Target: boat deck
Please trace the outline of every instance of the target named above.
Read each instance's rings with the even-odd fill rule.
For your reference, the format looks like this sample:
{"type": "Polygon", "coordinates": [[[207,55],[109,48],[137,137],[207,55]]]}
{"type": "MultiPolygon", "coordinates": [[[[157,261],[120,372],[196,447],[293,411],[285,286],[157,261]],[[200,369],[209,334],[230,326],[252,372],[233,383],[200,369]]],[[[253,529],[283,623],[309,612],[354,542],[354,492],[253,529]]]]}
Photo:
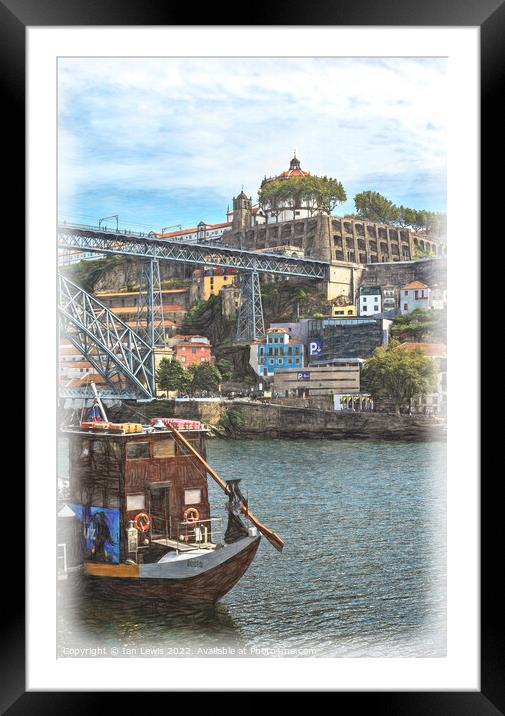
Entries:
{"type": "Polygon", "coordinates": [[[216,548],[216,544],[209,542],[201,542],[197,543],[195,542],[185,543],[183,542],[165,538],[151,540],[156,544],[163,545],[182,552],[194,551],[195,549],[202,550],[213,550],[216,548]]]}

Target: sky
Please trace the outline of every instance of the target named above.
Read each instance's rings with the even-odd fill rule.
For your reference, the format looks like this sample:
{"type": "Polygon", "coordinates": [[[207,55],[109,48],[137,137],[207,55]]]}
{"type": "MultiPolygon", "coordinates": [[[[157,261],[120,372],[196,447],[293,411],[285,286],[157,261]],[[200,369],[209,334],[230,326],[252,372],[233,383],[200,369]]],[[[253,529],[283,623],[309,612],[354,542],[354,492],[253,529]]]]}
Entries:
{"type": "Polygon", "coordinates": [[[360,191],[377,191],[395,203],[419,209],[446,211],[446,60],[425,58],[60,58],[58,62],[58,190],[60,220],[96,224],[99,218],[118,213],[120,227],[143,231],[226,221],[226,209],[242,188],[255,202],[262,179],[285,171],[295,150],[302,168],[315,175],[330,176],[342,182],[348,198],[332,212],[338,215],[354,212],[353,196],[360,191]]]}

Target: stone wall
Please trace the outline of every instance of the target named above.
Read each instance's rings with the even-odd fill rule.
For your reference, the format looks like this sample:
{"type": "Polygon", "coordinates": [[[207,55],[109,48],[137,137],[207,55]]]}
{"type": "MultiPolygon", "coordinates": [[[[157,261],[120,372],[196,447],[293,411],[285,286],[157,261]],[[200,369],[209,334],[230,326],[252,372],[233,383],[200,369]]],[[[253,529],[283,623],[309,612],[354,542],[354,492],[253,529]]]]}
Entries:
{"type": "Polygon", "coordinates": [[[362,220],[324,215],[318,215],[313,217],[268,224],[261,224],[239,231],[229,231],[222,235],[225,245],[251,250],[261,250],[289,245],[303,249],[306,258],[320,259],[331,262],[335,261],[348,262],[359,264],[379,264],[383,262],[413,260],[417,250],[431,250],[440,256],[445,255],[446,247],[440,242],[402,227],[380,224],[362,220]]]}
{"type": "MultiPolygon", "coordinates": [[[[313,407],[298,407],[281,404],[273,399],[270,403],[260,402],[222,401],[160,401],[142,405],[139,409],[144,417],[164,416],[199,420],[215,428],[218,433],[235,438],[270,438],[357,439],[423,441],[445,440],[446,434],[445,421],[421,415],[412,416],[363,412],[321,410],[313,407]],[[219,426],[222,419],[229,410],[241,415],[240,426],[233,434],[227,433],[219,426]]],[[[116,422],[138,421],[140,416],[136,408],[124,404],[115,408],[107,407],[109,419],[116,422]]]]}
{"type": "Polygon", "coordinates": [[[414,280],[420,281],[431,287],[436,284],[446,286],[447,259],[443,258],[425,259],[410,262],[388,263],[368,265],[364,267],[361,276],[361,285],[365,287],[391,285],[400,287],[414,280]]]}
{"type": "MultiPolygon", "coordinates": [[[[138,288],[139,280],[141,273],[142,265],[142,261],[138,259],[125,258],[121,263],[106,271],[97,282],[94,289],[96,292],[103,291],[115,291],[129,287],[134,288],[138,288]]],[[[171,278],[179,278],[186,279],[191,278],[193,267],[178,263],[174,263],[165,261],[160,261],[160,277],[161,281],[171,278]]]]}
{"type": "Polygon", "coordinates": [[[197,401],[176,403],[175,414],[178,417],[199,419],[208,424],[218,428],[222,416],[230,409],[239,413],[243,419],[243,424],[233,437],[241,438],[279,438],[356,439],[428,441],[445,439],[445,424],[441,421],[423,416],[399,416],[388,414],[378,414],[367,412],[333,411],[282,405],[278,403],[252,403],[236,401],[225,403],[197,401]]]}

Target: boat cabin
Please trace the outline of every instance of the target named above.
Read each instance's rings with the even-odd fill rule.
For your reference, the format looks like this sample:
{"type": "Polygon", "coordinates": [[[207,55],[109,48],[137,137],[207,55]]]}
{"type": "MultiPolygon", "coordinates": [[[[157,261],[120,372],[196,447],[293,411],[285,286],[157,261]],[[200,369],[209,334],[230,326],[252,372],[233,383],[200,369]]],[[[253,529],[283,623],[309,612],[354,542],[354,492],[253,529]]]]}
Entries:
{"type": "MultiPolygon", "coordinates": [[[[68,479],[62,501],[67,514],[73,514],[78,522],[77,550],[80,554],[80,561],[92,561],[117,564],[126,562],[149,563],[156,561],[170,550],[189,550],[193,547],[213,549],[212,535],[219,533],[219,520],[211,520],[206,472],[192,453],[177,440],[167,427],[138,426],[139,432],[113,433],[96,425],[92,427],[70,427],[62,430],[60,452],[64,451],[68,459],[68,479]]],[[[197,422],[193,428],[179,428],[186,439],[205,460],[205,428],[197,422]]]]}

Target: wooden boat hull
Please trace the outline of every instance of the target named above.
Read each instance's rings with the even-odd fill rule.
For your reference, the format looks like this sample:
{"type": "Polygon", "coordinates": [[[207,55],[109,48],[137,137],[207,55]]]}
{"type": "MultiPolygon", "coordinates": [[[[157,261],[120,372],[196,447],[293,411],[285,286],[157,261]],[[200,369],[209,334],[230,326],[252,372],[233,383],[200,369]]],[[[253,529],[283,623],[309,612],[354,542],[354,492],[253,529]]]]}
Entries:
{"type": "Polygon", "coordinates": [[[165,600],[188,603],[215,603],[231,590],[248,569],[256,554],[261,538],[257,537],[247,537],[232,545],[226,545],[222,549],[198,558],[187,555],[178,559],[178,564],[165,566],[161,563],[146,565],[101,565],[89,563],[84,565],[88,580],[105,596],[160,600],[165,600]],[[109,567],[108,573],[102,567],[109,567]],[[190,570],[196,572],[191,575],[190,570]],[[173,576],[178,572],[180,576],[173,576]]]}

